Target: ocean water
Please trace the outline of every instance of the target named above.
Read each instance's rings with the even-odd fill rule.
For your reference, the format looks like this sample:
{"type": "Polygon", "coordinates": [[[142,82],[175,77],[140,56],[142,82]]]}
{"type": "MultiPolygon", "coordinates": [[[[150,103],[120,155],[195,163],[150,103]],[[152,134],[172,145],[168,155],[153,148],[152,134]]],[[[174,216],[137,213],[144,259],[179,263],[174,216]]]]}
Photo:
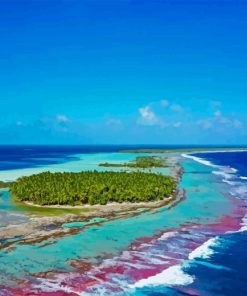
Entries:
{"type": "Polygon", "coordinates": [[[187,271],[190,276],[194,276],[195,280],[188,288],[195,291],[199,295],[247,295],[247,274],[246,269],[247,255],[246,251],[247,241],[247,221],[246,217],[247,211],[247,152],[237,152],[211,153],[200,153],[192,155],[200,158],[199,161],[204,160],[210,162],[206,165],[211,165],[215,169],[211,172],[216,175],[219,181],[228,184],[227,191],[228,194],[241,201],[239,204],[239,211],[243,210],[243,215],[238,215],[241,220],[239,230],[234,232],[229,231],[224,234],[218,236],[216,243],[210,246],[210,252],[200,254],[200,256],[194,258],[193,262],[189,266],[187,271]]]}
{"type": "MultiPolygon", "coordinates": [[[[144,148],[143,146],[129,145],[117,145],[113,146],[109,145],[93,146],[89,146],[83,145],[85,146],[0,146],[0,181],[12,181],[22,176],[26,176],[37,173],[43,172],[48,170],[53,172],[68,171],[79,172],[83,170],[106,170],[106,168],[98,166],[99,163],[109,161],[122,162],[135,159],[136,154],[118,153],[120,150],[144,148]]],[[[167,149],[178,148],[178,146],[147,146],[147,148],[163,148],[167,149]]],[[[120,169],[114,168],[107,168],[109,170],[115,171],[120,169]]],[[[138,154],[138,156],[142,156],[142,154],[138,154]]]]}
{"type": "MultiPolygon", "coordinates": [[[[186,146],[182,146],[152,145],[92,145],[70,146],[56,145],[58,146],[44,145],[40,146],[30,145],[7,145],[1,146],[0,144],[0,170],[14,170],[23,168],[27,168],[42,167],[48,165],[56,164],[60,164],[64,162],[69,162],[73,160],[78,160],[77,155],[84,154],[106,153],[115,152],[119,152],[120,150],[131,149],[140,149],[145,148],[150,149],[154,148],[161,149],[171,149],[182,148],[186,146]]],[[[192,148],[197,146],[191,146],[192,148]]]]}
{"type": "Polygon", "coordinates": [[[13,170],[25,168],[43,167],[47,165],[60,164],[65,162],[69,162],[73,160],[78,160],[77,155],[88,154],[118,152],[121,150],[136,149],[140,149],[145,148],[150,149],[154,148],[159,149],[167,149],[190,148],[194,148],[198,147],[195,145],[189,146],[191,147],[180,145],[83,145],[79,146],[47,145],[0,145],[0,171],[13,170]]]}
{"type": "MultiPolygon", "coordinates": [[[[46,241],[34,244],[17,243],[9,249],[0,250],[0,295],[57,295],[220,295],[247,295],[246,285],[247,277],[245,266],[247,261],[246,248],[246,178],[247,152],[204,153],[181,156],[180,162],[184,169],[184,174],[179,187],[183,195],[171,205],[145,212],[127,218],[104,220],[97,219],[97,225],[89,221],[85,223],[77,222],[62,227],[81,227],[81,231],[62,238],[50,238],[46,241]]],[[[135,158],[135,154],[118,154],[113,146],[111,151],[102,151],[98,146],[96,151],[74,151],[64,152],[61,163],[52,163],[36,166],[11,169],[5,167],[1,172],[0,178],[13,179],[20,175],[49,169],[54,170],[71,170],[99,169],[97,164],[102,161],[124,161],[135,158]]],[[[0,217],[7,214],[18,214],[18,209],[14,209],[7,191],[0,198],[0,217]]],[[[17,219],[29,219],[25,213],[17,219]]],[[[169,173],[166,169],[159,173],[169,173]]]]}

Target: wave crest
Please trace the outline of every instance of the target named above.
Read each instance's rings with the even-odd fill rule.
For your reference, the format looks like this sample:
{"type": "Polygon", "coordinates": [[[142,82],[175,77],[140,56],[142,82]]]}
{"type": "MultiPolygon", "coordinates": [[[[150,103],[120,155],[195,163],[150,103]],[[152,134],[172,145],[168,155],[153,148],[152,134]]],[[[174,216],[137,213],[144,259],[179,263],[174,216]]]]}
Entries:
{"type": "Polygon", "coordinates": [[[152,276],[148,278],[139,280],[135,284],[131,285],[130,284],[130,288],[141,288],[147,286],[156,286],[161,285],[166,286],[187,285],[193,283],[194,279],[195,278],[190,275],[185,273],[182,269],[181,265],[175,265],[166,269],[160,273],[154,276],[152,276]]]}
{"type": "Polygon", "coordinates": [[[215,237],[210,239],[204,243],[194,250],[189,254],[189,259],[192,260],[199,258],[204,259],[208,259],[214,252],[215,251],[211,248],[215,246],[219,243],[219,237],[217,236],[215,237]]]}

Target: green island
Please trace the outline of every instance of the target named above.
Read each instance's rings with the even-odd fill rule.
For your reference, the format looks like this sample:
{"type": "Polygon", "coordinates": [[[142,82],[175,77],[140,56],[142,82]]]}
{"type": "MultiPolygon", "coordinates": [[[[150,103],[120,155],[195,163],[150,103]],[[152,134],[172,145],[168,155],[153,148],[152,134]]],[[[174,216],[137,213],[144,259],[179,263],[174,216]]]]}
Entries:
{"type": "Polygon", "coordinates": [[[140,149],[133,149],[121,150],[118,152],[123,153],[186,153],[199,152],[218,151],[247,151],[247,147],[231,147],[233,148],[225,147],[201,147],[195,148],[197,147],[193,148],[180,148],[174,149],[176,148],[166,149],[146,149],[148,148],[140,149]]]}
{"type": "Polygon", "coordinates": [[[176,184],[172,177],[154,173],[136,172],[126,173],[128,172],[108,172],[86,171],[88,172],[72,173],[67,172],[63,173],[56,173],[46,172],[26,177],[21,177],[15,182],[11,184],[9,188],[13,198],[19,201],[31,203],[39,205],[68,205],[72,206],[89,204],[92,205],[98,204],[105,205],[112,202],[122,203],[123,202],[133,203],[144,202],[159,201],[171,196],[176,188],[176,184]]]}
{"type": "Polygon", "coordinates": [[[166,158],[162,157],[148,156],[144,156],[146,157],[136,157],[136,159],[132,161],[130,161],[126,163],[111,163],[107,162],[103,163],[100,163],[99,166],[108,167],[116,167],[135,168],[147,169],[156,168],[165,167],[167,166],[166,162],[166,158]]]}
{"type": "Polygon", "coordinates": [[[8,188],[12,182],[6,182],[0,181],[0,189],[3,188],[8,188]]]}

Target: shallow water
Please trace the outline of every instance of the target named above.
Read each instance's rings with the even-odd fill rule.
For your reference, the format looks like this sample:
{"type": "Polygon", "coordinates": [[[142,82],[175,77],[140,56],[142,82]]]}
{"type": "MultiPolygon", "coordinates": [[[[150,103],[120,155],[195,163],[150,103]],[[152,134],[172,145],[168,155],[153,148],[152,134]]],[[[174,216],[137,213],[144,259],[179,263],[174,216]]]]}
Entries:
{"type": "MultiPolygon", "coordinates": [[[[233,186],[221,180],[223,176],[211,173],[215,170],[225,173],[228,168],[222,167],[218,168],[206,166],[193,160],[184,158],[181,162],[185,172],[179,188],[185,189],[186,198],[173,207],[168,206],[158,209],[154,209],[133,217],[109,221],[101,220],[97,225],[88,223],[79,233],[61,238],[31,245],[22,245],[16,244],[14,249],[0,252],[0,281],[4,295],[24,295],[32,290],[33,295],[91,295],[177,295],[184,293],[191,295],[231,295],[225,284],[225,291],[221,292],[221,284],[226,282],[228,277],[237,274],[242,265],[237,263],[232,264],[228,254],[229,250],[239,241],[242,249],[246,241],[245,232],[238,233],[246,212],[245,199],[237,195],[229,195],[229,189],[233,190],[233,186]],[[207,275],[209,269],[220,275],[211,282],[211,275],[207,275]],[[45,278],[40,273],[49,272],[45,278]],[[223,259],[216,257],[217,251],[223,259]],[[229,273],[229,269],[233,269],[233,273],[229,273]]],[[[125,160],[130,159],[136,155],[109,153],[86,155],[76,162],[61,163],[59,168],[89,169],[96,166],[98,161],[125,160]]],[[[244,271],[241,279],[232,279],[235,290],[239,289],[237,295],[242,295],[246,288],[242,281],[247,278],[244,271]]],[[[78,220],[77,224],[64,225],[67,227],[82,227],[78,220]]],[[[11,172],[11,177],[16,176],[16,172],[11,172]]],[[[13,210],[10,204],[9,213],[13,210]]],[[[6,202],[9,197],[5,196],[6,202]]]]}
{"type": "MultiPolygon", "coordinates": [[[[12,181],[22,176],[26,176],[43,172],[47,171],[56,172],[76,172],[92,170],[105,171],[123,171],[130,170],[125,168],[103,167],[99,166],[100,163],[109,162],[119,163],[129,161],[135,159],[137,155],[133,153],[119,153],[113,152],[111,153],[100,153],[80,154],[74,155],[75,160],[42,166],[17,169],[5,170],[0,170],[0,180],[5,181],[12,181]]],[[[170,172],[168,168],[161,168],[157,169],[153,169],[152,171],[167,173],[170,172]]],[[[138,154],[138,156],[146,156],[149,154],[138,154]]],[[[165,156],[163,153],[161,156],[165,156]]]]}

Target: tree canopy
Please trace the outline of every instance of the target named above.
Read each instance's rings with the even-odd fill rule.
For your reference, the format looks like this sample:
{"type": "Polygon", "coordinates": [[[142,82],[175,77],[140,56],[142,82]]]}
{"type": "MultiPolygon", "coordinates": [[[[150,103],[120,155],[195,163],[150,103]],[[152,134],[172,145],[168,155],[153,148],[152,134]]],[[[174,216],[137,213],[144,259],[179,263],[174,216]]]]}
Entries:
{"type": "Polygon", "coordinates": [[[137,158],[133,161],[130,161],[126,163],[107,163],[109,162],[104,163],[100,163],[99,166],[110,167],[118,167],[137,168],[147,169],[163,167],[167,166],[166,162],[166,158],[162,157],[150,156],[145,156],[143,157],[135,157],[137,158]]]}
{"type": "Polygon", "coordinates": [[[22,177],[10,185],[10,191],[15,198],[21,201],[27,201],[42,205],[79,205],[88,204],[92,205],[97,204],[106,204],[109,202],[145,202],[161,200],[171,195],[176,187],[174,180],[169,176],[165,176],[160,174],[139,172],[108,172],[86,171],[88,172],[72,173],[67,172],[63,173],[56,173],[46,172],[26,177],[22,177]]]}
{"type": "Polygon", "coordinates": [[[0,188],[5,188],[9,187],[12,182],[6,182],[0,181],[0,188]]]}

